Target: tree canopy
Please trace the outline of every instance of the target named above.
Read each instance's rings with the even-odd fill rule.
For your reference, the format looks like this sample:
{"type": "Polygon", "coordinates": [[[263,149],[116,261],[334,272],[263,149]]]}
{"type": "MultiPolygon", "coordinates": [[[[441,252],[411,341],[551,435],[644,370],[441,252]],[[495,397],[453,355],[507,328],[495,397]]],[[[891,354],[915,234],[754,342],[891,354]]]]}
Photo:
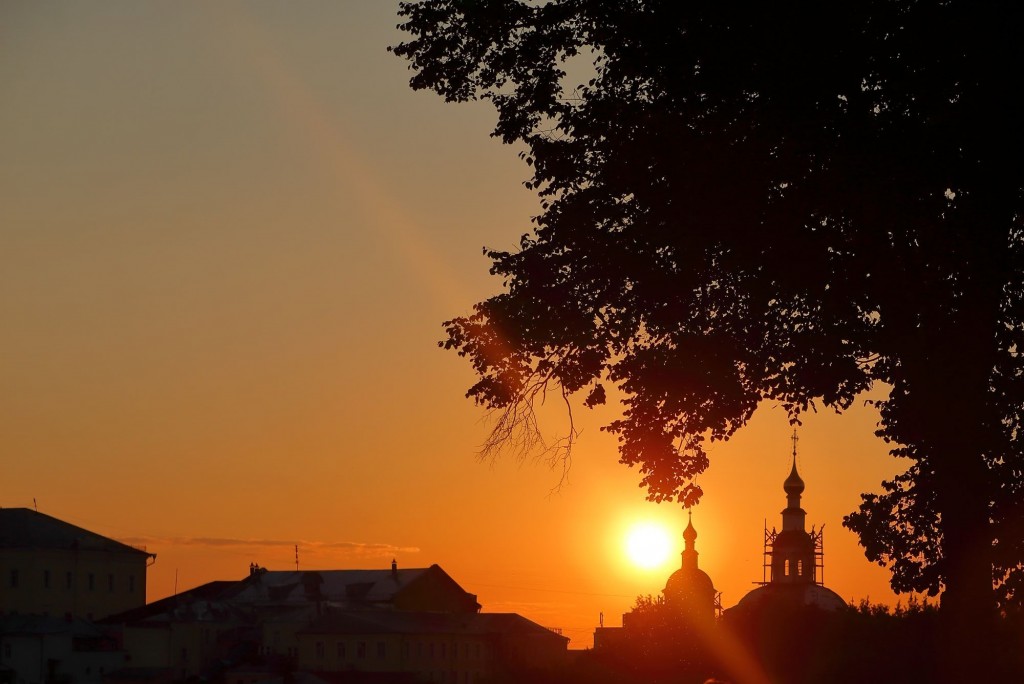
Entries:
{"type": "Polygon", "coordinates": [[[1022,451],[1024,296],[1021,103],[1015,79],[1023,72],[1019,9],[995,2],[875,0],[858,3],[681,3],[674,0],[423,0],[399,6],[407,41],[391,49],[411,62],[413,88],[434,90],[449,101],[488,100],[497,109],[496,137],[521,146],[543,209],[515,251],[488,251],[504,290],[446,324],[446,347],[468,358],[479,377],[468,396],[504,414],[499,430],[515,428],[540,392],[557,389],[591,405],[605,401],[605,385],[618,386],[624,398],[621,418],[607,426],[619,439],[621,462],[638,468],[651,499],[694,505],[702,493],[692,479],[707,468],[706,440],[728,439],[765,399],[783,404],[795,421],[813,404],[843,410],[873,385],[892,388],[880,406],[879,434],[909,466],[847,518],[871,559],[890,565],[896,590],[944,591],[943,602],[975,614],[1020,606],[1024,579],[1024,455],[1022,451]]]}

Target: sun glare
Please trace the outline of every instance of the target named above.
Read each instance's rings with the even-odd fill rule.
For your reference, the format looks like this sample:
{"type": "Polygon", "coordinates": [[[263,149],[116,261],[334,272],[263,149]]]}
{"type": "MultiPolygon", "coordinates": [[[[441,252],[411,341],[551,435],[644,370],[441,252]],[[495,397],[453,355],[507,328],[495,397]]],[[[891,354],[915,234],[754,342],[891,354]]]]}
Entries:
{"type": "Polygon", "coordinates": [[[667,560],[671,547],[671,543],[669,535],[665,528],[657,524],[646,522],[634,525],[629,531],[626,538],[626,552],[631,562],[635,565],[642,568],[653,568],[662,564],[667,560]]]}

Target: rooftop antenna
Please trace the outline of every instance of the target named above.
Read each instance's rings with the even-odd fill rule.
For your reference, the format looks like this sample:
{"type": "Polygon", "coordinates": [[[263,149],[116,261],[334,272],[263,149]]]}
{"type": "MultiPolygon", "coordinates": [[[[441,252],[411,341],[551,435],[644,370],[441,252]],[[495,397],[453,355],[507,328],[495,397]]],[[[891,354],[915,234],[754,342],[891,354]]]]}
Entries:
{"type": "Polygon", "coordinates": [[[37,504],[36,499],[37,498],[33,497],[33,503],[35,512],[38,512],[38,508],[37,504]]]}
{"type": "Polygon", "coordinates": [[[295,548],[295,566],[297,572],[299,569],[299,560],[298,545],[296,544],[294,548],[295,548]]]}

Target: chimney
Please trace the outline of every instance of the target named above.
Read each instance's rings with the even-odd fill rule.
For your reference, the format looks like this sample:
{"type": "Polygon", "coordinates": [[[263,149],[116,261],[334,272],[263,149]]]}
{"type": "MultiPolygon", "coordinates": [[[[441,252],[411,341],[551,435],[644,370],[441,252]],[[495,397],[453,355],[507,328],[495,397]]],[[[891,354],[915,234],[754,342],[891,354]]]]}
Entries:
{"type": "Polygon", "coordinates": [[[398,576],[397,567],[397,562],[394,558],[391,565],[392,577],[392,578],[396,580],[397,582],[397,574],[398,576]]]}

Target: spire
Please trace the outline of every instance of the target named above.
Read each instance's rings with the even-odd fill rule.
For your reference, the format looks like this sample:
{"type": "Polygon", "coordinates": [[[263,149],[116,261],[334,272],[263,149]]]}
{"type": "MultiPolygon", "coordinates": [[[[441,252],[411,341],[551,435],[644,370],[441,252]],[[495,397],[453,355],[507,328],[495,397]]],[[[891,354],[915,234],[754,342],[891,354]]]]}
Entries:
{"type": "Polygon", "coordinates": [[[784,482],[784,490],[787,496],[787,508],[782,512],[783,518],[783,530],[805,530],[805,513],[801,507],[801,496],[805,488],[804,482],[797,471],[796,458],[796,448],[798,440],[797,432],[795,428],[792,437],[793,447],[791,472],[784,482]]]}
{"type": "Polygon", "coordinates": [[[692,512],[688,511],[688,524],[683,533],[684,545],[684,549],[681,555],[682,561],[682,569],[692,569],[696,570],[698,566],[697,563],[698,553],[694,547],[694,542],[697,537],[697,533],[692,524],[692,512]]]}

